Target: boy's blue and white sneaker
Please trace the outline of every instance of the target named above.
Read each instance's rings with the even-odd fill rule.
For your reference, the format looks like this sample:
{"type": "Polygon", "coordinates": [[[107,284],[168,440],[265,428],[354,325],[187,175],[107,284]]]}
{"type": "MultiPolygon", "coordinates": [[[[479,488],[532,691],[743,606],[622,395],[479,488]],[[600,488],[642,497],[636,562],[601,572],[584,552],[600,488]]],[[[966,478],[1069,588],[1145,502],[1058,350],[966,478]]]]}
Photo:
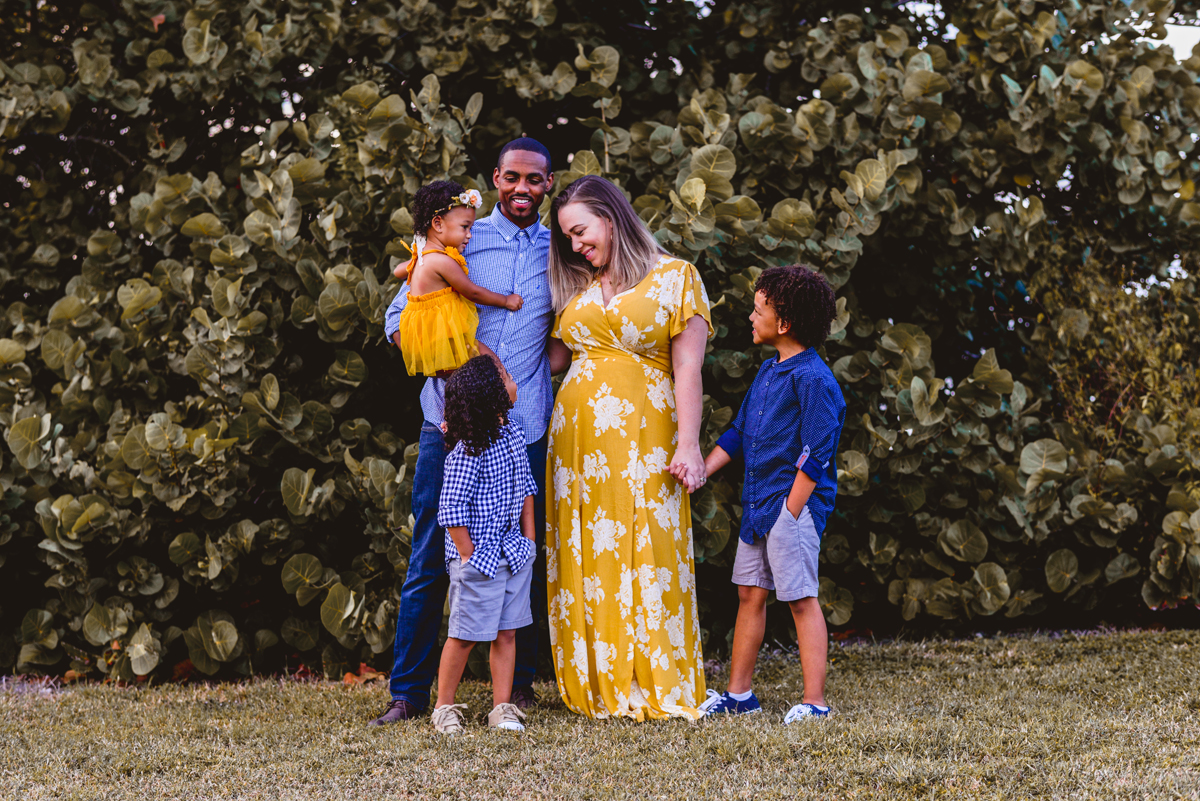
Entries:
{"type": "Polygon", "coordinates": [[[808,719],[825,718],[830,715],[830,708],[812,704],[802,703],[794,706],[786,713],[784,720],[784,724],[791,724],[795,722],[808,719]]]}
{"type": "Polygon", "coordinates": [[[740,701],[732,697],[728,692],[718,693],[712,690],[707,690],[707,699],[697,708],[705,716],[722,713],[735,714],[747,714],[761,712],[761,706],[755,694],[751,693],[748,699],[740,701]]]}

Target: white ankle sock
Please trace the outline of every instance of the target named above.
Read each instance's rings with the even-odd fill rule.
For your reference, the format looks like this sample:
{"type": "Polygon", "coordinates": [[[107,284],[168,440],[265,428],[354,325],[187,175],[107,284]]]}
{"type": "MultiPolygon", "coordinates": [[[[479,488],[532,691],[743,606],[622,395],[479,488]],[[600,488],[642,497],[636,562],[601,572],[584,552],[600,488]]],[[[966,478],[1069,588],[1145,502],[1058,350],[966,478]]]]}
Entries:
{"type": "Polygon", "coordinates": [[[753,694],[752,688],[742,693],[736,693],[728,692],[728,695],[735,700],[741,702],[748,701],[753,694]]]}

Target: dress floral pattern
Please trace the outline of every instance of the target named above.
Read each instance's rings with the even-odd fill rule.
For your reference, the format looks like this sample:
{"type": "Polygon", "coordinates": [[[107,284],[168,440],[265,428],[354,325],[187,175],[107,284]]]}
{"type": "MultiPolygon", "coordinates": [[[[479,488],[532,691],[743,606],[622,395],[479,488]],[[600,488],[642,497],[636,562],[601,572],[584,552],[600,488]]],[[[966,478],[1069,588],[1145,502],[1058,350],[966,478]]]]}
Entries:
{"type": "Polygon", "coordinates": [[[712,327],[708,298],[695,266],[665,255],[638,285],[612,298],[606,309],[598,280],[571,301],[556,322],[554,332],[573,352],[572,362],[551,414],[548,468],[547,552],[549,624],[559,690],[568,708],[591,717],[625,716],[639,720],[699,716],[696,707],[705,693],[695,582],[690,505],[686,490],[666,471],[679,438],[669,342],[698,314],[712,327]]]}

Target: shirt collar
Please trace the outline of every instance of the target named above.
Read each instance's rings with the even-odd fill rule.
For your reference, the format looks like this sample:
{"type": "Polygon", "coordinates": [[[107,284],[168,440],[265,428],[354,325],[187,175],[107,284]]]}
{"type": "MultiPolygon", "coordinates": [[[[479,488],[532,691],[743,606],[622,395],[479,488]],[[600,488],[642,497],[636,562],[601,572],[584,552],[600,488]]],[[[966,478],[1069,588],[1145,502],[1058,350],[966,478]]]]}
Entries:
{"type": "Polygon", "coordinates": [[[769,363],[773,368],[782,372],[789,372],[793,370],[814,357],[819,358],[815,348],[810,347],[802,352],[791,357],[781,362],[778,358],[778,355],[769,363]]]}
{"type": "Polygon", "coordinates": [[[522,229],[503,214],[499,203],[497,203],[490,216],[493,226],[506,242],[511,242],[522,230],[526,231],[531,242],[536,241],[546,229],[540,224],[540,219],[527,228],[522,229]]]}

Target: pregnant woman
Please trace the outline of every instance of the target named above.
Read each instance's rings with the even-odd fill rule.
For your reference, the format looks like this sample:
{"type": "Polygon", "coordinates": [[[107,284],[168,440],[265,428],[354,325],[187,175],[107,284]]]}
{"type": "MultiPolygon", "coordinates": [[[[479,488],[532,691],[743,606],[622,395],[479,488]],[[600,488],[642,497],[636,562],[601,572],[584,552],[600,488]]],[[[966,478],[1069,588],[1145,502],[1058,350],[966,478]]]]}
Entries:
{"type": "Polygon", "coordinates": [[[706,481],[699,441],[701,409],[701,369],[706,341],[711,331],[709,301],[695,266],[664,253],[619,189],[603,178],[588,176],[576,180],[556,198],[551,209],[550,284],[557,317],[553,332],[572,351],[573,360],[553,408],[548,473],[547,526],[549,625],[560,695],[570,709],[593,718],[621,716],[640,720],[700,716],[696,709],[705,692],[695,587],[689,493],[706,481]]]}

